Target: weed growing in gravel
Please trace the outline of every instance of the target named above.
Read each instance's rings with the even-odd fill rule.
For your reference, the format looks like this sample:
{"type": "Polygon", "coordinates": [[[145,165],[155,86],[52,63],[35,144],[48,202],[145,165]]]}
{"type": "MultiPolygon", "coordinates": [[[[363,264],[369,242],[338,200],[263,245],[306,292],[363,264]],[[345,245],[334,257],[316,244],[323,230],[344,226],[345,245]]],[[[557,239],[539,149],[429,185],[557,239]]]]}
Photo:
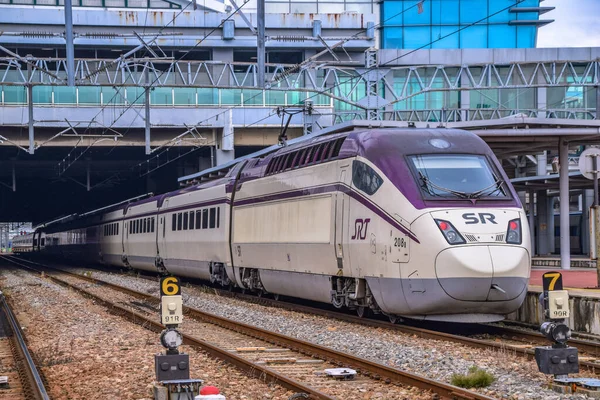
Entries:
{"type": "Polygon", "coordinates": [[[456,386],[464,388],[479,388],[486,387],[493,383],[495,379],[493,375],[484,370],[477,367],[478,366],[473,366],[469,368],[469,372],[467,375],[461,374],[453,374],[451,378],[451,383],[456,386]]]}

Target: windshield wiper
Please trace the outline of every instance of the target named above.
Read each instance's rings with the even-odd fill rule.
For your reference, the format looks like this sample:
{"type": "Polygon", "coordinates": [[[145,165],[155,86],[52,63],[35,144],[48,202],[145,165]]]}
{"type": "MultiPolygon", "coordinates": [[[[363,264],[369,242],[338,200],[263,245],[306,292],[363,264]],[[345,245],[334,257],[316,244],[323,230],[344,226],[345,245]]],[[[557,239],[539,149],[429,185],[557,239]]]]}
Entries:
{"type": "Polygon", "coordinates": [[[440,186],[435,184],[421,172],[419,172],[420,177],[423,181],[423,185],[428,191],[432,195],[437,195],[431,191],[430,188],[449,193],[463,199],[469,199],[470,194],[464,192],[458,191],[440,186]]]}
{"type": "Polygon", "coordinates": [[[502,190],[502,184],[503,180],[502,179],[498,179],[492,184],[487,187],[482,189],[475,192],[469,193],[469,198],[479,198],[485,195],[489,196],[499,190],[502,190]],[[490,192],[488,192],[488,191],[493,188],[495,189],[490,192]]]}

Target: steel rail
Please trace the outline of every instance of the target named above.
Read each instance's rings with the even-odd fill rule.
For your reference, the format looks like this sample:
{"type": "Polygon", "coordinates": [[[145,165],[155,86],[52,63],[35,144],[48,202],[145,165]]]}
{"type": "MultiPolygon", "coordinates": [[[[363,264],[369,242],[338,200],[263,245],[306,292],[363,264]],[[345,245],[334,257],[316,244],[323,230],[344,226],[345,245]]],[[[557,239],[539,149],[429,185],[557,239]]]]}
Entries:
{"type": "MultiPolygon", "coordinates": [[[[295,392],[309,394],[311,399],[326,400],[335,400],[335,398],[321,392],[292,379],[280,374],[270,368],[252,362],[202,340],[193,336],[182,334],[184,344],[198,347],[212,356],[223,360],[235,366],[253,377],[258,378],[269,383],[275,383],[295,392]]],[[[98,303],[112,310],[116,310],[118,314],[137,324],[142,326],[147,329],[157,332],[163,331],[166,327],[160,323],[141,314],[112,302],[94,294],[87,290],[76,286],[66,281],[48,274],[45,276],[58,284],[65,286],[93,299],[98,303]]],[[[109,287],[119,290],[122,288],[102,281],[94,281],[94,279],[75,274],[71,274],[73,275],[96,284],[109,287]]],[[[10,259],[11,262],[21,267],[37,273],[41,271],[14,260],[10,259]]],[[[129,290],[127,290],[128,294],[143,295],[143,293],[129,290]]],[[[155,300],[157,299],[153,296],[148,296],[155,300]]],[[[58,271],[64,273],[70,274],[64,271],[58,271]]]]}
{"type": "Polygon", "coordinates": [[[37,400],[48,400],[50,399],[47,393],[42,379],[33,360],[22,335],[20,326],[15,316],[7,302],[4,295],[0,291],[0,307],[3,309],[11,331],[16,343],[15,349],[20,359],[25,360],[21,364],[24,368],[24,372],[28,382],[22,382],[22,384],[27,385],[27,394],[37,400]]]}
{"type": "MultiPolygon", "coordinates": [[[[486,324],[481,326],[488,330],[488,333],[509,335],[521,340],[533,342],[539,344],[549,344],[549,340],[540,333],[533,331],[528,331],[511,327],[495,325],[496,324],[486,324]]],[[[600,356],[600,342],[574,338],[569,339],[569,344],[588,354],[596,357],[600,356]]],[[[600,368],[600,364],[596,367],[600,368]]]]}
{"type": "MultiPolygon", "coordinates": [[[[375,379],[382,379],[386,382],[393,382],[431,391],[446,399],[477,400],[491,400],[491,397],[401,370],[397,369],[302,340],[235,321],[190,307],[184,305],[184,313],[213,324],[253,337],[286,347],[336,364],[354,368],[360,373],[375,379]]],[[[224,352],[227,358],[231,357],[235,363],[251,364],[250,373],[256,373],[252,370],[263,370],[275,379],[283,382],[292,381],[288,378],[282,379],[278,373],[268,368],[255,364],[209,344],[184,334],[184,339],[194,343],[198,340],[201,346],[218,353],[224,352]]],[[[159,301],[157,297],[125,287],[91,277],[84,276],[41,264],[36,264],[96,284],[106,286],[145,299],[159,301]]],[[[52,280],[65,284],[91,296],[108,305],[119,310],[126,315],[132,315],[136,318],[146,320],[158,329],[163,329],[162,325],[132,311],[112,303],[73,285],[54,276],[48,275],[52,280]]],[[[26,268],[40,272],[34,268],[18,263],[26,268]]],[[[330,398],[328,397],[315,397],[319,398],[330,398]]]]}
{"type": "MultiPolygon", "coordinates": [[[[275,307],[336,319],[346,322],[355,323],[367,326],[394,330],[427,339],[442,340],[456,343],[471,347],[496,350],[505,352],[510,351],[517,355],[535,359],[535,350],[516,346],[510,344],[494,342],[464,336],[404,325],[393,324],[389,322],[349,315],[341,312],[312,307],[288,302],[232,292],[216,288],[210,288],[223,296],[242,299],[256,303],[260,303],[275,307]]],[[[587,352],[591,355],[600,355],[600,343],[578,339],[571,339],[568,343],[587,352]]],[[[549,341],[541,334],[525,332],[521,339],[529,340],[541,345],[550,345],[549,341]]],[[[580,360],[580,366],[600,376],[600,363],[580,360]]],[[[518,329],[510,328],[505,331],[517,336],[518,329]]]]}

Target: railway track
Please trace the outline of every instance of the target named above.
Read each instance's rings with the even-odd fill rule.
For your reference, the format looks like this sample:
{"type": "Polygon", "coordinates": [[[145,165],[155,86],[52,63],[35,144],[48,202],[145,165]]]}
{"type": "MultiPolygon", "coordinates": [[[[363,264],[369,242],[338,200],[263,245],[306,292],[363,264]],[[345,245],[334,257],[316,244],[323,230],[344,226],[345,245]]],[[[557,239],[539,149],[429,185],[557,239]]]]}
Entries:
{"type": "MultiPolygon", "coordinates": [[[[312,314],[377,328],[384,328],[393,330],[427,339],[442,340],[461,344],[470,347],[509,351],[521,356],[533,359],[536,346],[545,346],[551,343],[539,332],[494,324],[483,324],[478,326],[479,331],[477,335],[455,334],[401,324],[394,324],[390,322],[368,318],[364,318],[333,310],[308,306],[286,301],[236,292],[218,288],[210,287],[209,290],[217,293],[221,296],[236,298],[255,303],[281,308],[292,311],[312,314]],[[482,334],[489,335],[489,338],[482,338],[482,334]],[[501,339],[500,343],[495,339],[501,339]]],[[[580,354],[580,368],[600,375],[600,341],[573,338],[569,340],[569,345],[579,348],[580,354]]],[[[140,275],[141,277],[156,281],[156,278],[140,275]]]]}
{"type": "MultiPolygon", "coordinates": [[[[400,370],[291,337],[268,331],[184,306],[184,313],[188,316],[183,330],[193,332],[184,336],[184,344],[197,346],[214,356],[233,364],[250,374],[279,384],[298,393],[305,393],[316,399],[350,398],[348,394],[364,383],[372,387],[379,385],[384,390],[394,385],[408,386],[429,391],[442,398],[484,400],[490,397],[400,370]],[[359,372],[355,380],[334,380],[321,374],[324,369],[337,367],[352,368],[359,372]]],[[[10,261],[19,266],[39,273],[41,268],[53,270],[46,276],[58,284],[68,286],[142,325],[153,330],[161,331],[164,327],[156,321],[158,298],[150,295],[94,278],[87,277],[24,260],[8,257],[10,261]],[[109,299],[96,293],[107,289],[118,292],[119,296],[111,294],[109,299]]]]}
{"type": "Polygon", "coordinates": [[[19,325],[17,320],[1,291],[0,294],[0,398],[7,400],[49,400],[43,381],[28,350],[19,325]]]}

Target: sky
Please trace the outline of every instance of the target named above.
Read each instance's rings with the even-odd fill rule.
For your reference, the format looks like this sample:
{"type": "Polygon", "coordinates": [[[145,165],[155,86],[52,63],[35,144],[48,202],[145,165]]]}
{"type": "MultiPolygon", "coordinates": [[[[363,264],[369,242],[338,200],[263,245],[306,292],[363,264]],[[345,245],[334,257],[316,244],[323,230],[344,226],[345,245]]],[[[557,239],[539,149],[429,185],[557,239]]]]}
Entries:
{"type": "Polygon", "coordinates": [[[600,0],[547,0],[540,3],[541,7],[552,6],[557,8],[547,13],[540,15],[540,19],[554,19],[554,22],[539,29],[537,47],[600,47],[600,0]]]}

